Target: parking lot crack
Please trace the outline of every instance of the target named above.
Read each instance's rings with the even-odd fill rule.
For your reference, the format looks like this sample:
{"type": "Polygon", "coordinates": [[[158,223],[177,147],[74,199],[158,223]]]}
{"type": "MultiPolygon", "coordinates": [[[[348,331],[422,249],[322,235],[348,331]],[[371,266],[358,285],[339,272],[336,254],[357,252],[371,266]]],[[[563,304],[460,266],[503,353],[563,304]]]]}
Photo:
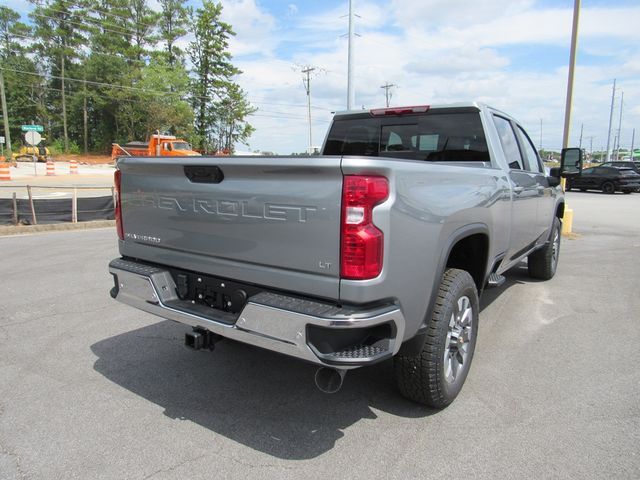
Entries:
{"type": "Polygon", "coordinates": [[[23,479],[27,478],[25,473],[21,467],[21,459],[19,455],[11,451],[0,441],[0,455],[4,455],[15,460],[15,470],[19,476],[17,478],[23,479]]]}
{"type": "Polygon", "coordinates": [[[189,463],[202,459],[206,455],[202,454],[192,458],[190,458],[176,464],[166,468],[159,469],[144,477],[143,480],[147,480],[152,478],[157,475],[162,473],[166,473],[174,471],[189,463]]]}

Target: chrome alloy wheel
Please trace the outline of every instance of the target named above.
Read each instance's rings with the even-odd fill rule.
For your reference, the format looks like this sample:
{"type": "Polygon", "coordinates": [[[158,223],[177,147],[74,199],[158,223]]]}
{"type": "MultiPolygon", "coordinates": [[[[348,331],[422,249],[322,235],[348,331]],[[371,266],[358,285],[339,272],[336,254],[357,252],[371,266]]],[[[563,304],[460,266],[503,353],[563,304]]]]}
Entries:
{"type": "Polygon", "coordinates": [[[444,357],[444,370],[445,378],[448,383],[454,383],[468,360],[473,323],[473,310],[470,300],[467,296],[463,296],[458,299],[451,316],[445,342],[444,357]]]}

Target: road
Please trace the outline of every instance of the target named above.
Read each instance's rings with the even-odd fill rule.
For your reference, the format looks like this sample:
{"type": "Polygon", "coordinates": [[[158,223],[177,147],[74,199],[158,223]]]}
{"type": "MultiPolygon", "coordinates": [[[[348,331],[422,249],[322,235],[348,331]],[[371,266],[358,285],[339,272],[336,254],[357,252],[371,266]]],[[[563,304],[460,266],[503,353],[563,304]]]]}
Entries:
{"type": "Polygon", "coordinates": [[[469,377],[457,401],[442,412],[432,411],[402,399],[393,385],[391,361],[347,374],[342,392],[325,396],[312,385],[315,367],[229,341],[219,343],[214,353],[188,350],[182,343],[186,327],[133,310],[110,299],[111,279],[107,272],[107,261],[117,256],[115,232],[110,229],[0,238],[3,285],[0,304],[0,479],[191,479],[210,478],[312,479],[321,478],[388,479],[469,478],[494,479],[623,479],[640,478],[640,382],[639,355],[640,196],[572,192],[567,196],[575,214],[573,239],[563,239],[559,271],[551,282],[531,281],[523,268],[512,269],[503,288],[488,291],[483,298],[478,345],[469,377]]]}

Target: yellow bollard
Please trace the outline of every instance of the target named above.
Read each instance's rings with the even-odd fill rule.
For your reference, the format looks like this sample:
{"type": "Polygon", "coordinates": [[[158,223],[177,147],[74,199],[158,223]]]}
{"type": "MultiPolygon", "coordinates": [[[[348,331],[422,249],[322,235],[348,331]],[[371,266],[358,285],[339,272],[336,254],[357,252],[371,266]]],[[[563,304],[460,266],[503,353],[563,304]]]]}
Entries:
{"type": "MultiPolygon", "coordinates": [[[[572,232],[573,214],[573,210],[569,208],[567,203],[565,203],[565,207],[564,211],[562,227],[562,235],[567,236],[571,234],[572,232]]],[[[563,192],[566,192],[566,178],[562,177],[561,180],[561,185],[563,192]]]]}
{"type": "Polygon", "coordinates": [[[573,214],[573,210],[569,208],[565,208],[564,213],[562,227],[562,235],[566,236],[572,233],[573,214]]]}

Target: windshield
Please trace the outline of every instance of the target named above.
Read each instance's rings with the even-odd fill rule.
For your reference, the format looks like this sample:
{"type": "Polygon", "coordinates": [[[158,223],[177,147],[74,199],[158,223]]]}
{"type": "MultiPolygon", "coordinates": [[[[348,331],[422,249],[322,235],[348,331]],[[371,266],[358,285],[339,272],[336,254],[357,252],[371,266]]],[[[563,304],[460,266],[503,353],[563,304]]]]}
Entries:
{"type": "Polygon", "coordinates": [[[433,112],[418,116],[355,117],[337,118],[332,127],[327,140],[324,155],[349,155],[378,156],[431,161],[477,161],[490,162],[486,140],[478,111],[474,112],[450,113],[433,112]]]}
{"type": "Polygon", "coordinates": [[[191,146],[189,143],[185,142],[172,142],[173,148],[175,150],[192,150],[191,146]]]}

